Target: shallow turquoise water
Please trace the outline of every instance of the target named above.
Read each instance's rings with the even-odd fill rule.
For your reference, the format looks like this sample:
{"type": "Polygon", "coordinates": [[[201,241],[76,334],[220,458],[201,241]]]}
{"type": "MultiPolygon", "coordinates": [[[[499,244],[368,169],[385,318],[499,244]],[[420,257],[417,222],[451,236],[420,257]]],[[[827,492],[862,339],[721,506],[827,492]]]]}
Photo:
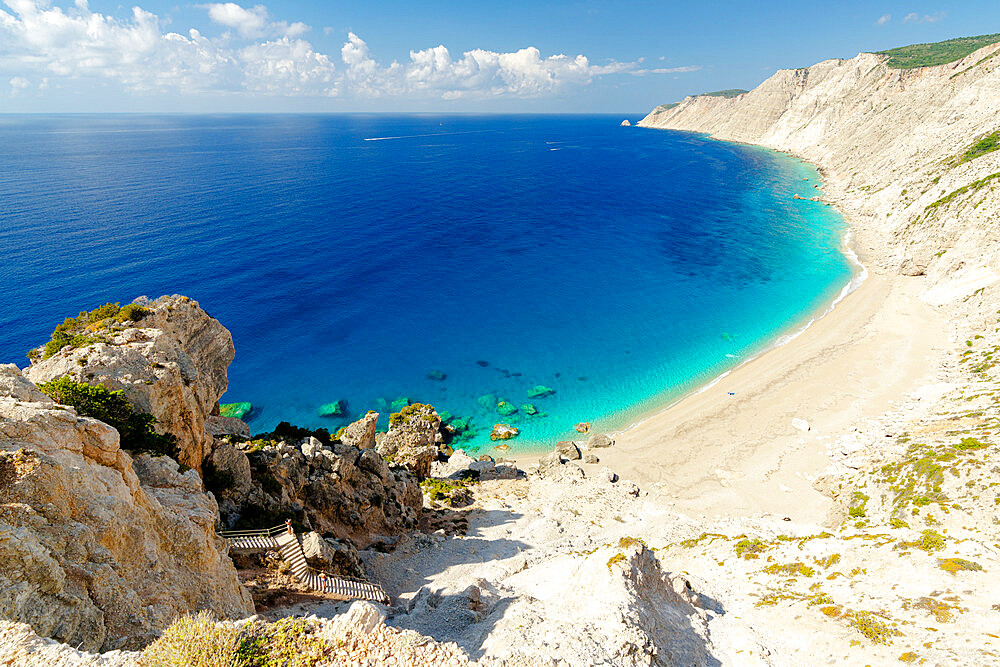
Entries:
{"type": "Polygon", "coordinates": [[[44,341],[60,319],[109,300],[126,302],[141,294],[182,293],[196,299],[232,331],[238,351],[225,401],[252,400],[251,427],[260,432],[283,420],[334,430],[350,419],[404,396],[471,419],[477,431],[465,446],[490,448],[489,429],[502,420],[522,429],[515,448],[548,447],[584,420],[603,430],[615,429],[732,368],[802,325],[840,293],[854,270],[842,251],[843,221],[830,206],[791,197],[819,195],[819,177],[810,165],[764,149],[720,142],[685,133],[617,127],[620,119],[606,116],[290,116],[0,116],[0,252],[7,260],[0,269],[0,361],[25,364],[24,351],[44,341]],[[345,419],[319,417],[316,408],[335,399],[347,402],[345,419]],[[513,403],[519,413],[503,419],[484,395],[513,403]],[[556,390],[550,397],[528,400],[527,391],[539,383],[556,390]],[[528,416],[522,406],[529,402],[543,415],[528,416]]]}

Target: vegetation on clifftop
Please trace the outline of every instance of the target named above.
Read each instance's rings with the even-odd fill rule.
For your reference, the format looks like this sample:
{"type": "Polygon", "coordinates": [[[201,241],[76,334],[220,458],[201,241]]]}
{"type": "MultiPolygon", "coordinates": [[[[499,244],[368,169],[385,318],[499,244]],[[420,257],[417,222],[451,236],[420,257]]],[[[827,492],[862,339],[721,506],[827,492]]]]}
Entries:
{"type": "Polygon", "coordinates": [[[909,69],[947,64],[965,57],[983,47],[1000,41],[1000,33],[979,36],[958,38],[934,43],[915,44],[877,52],[875,53],[891,56],[886,64],[890,67],[901,69],[909,69]]]}
{"type": "Polygon", "coordinates": [[[178,454],[175,435],[169,434],[158,434],[153,427],[157,420],[153,415],[135,411],[132,405],[125,397],[122,390],[112,391],[101,385],[94,386],[75,381],[66,375],[51,381],[39,384],[38,388],[57,403],[74,407],[78,414],[99,420],[115,428],[120,434],[120,447],[135,452],[146,452],[156,455],[166,455],[176,458],[178,454]]]}
{"type": "MultiPolygon", "coordinates": [[[[137,304],[129,304],[122,308],[119,303],[107,303],[90,311],[81,311],[77,317],[68,317],[56,327],[50,339],[41,352],[42,358],[47,359],[67,346],[77,348],[108,340],[101,334],[110,324],[141,320],[150,311],[137,304]]],[[[37,349],[28,352],[29,359],[38,355],[37,349]]]]}

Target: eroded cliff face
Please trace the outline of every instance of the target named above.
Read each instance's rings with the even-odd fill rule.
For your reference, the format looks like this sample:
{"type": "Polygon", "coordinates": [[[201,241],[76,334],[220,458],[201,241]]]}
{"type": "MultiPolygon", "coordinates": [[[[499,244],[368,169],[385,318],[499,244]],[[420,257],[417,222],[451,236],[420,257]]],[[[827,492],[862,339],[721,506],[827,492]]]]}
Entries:
{"type": "Polygon", "coordinates": [[[151,640],[180,613],[209,608],[222,617],[239,618],[253,613],[253,605],[215,531],[219,510],[213,498],[204,492],[196,471],[179,472],[177,463],[165,457],[131,457],[120,449],[118,432],[102,422],[77,415],[74,409],[54,404],[29,383],[12,364],[0,369],[0,617],[30,624],[38,634],[92,651],[142,646],[151,640]]]}
{"type": "Polygon", "coordinates": [[[66,375],[79,382],[103,385],[112,390],[122,390],[137,411],[151,413],[158,421],[156,428],[160,433],[172,433],[177,437],[181,463],[200,471],[203,460],[212,453],[214,437],[206,433],[205,422],[228,387],[227,368],[236,355],[231,335],[224,326],[205,312],[197,302],[183,296],[162,296],[154,301],[142,298],[135,301],[150,311],[136,325],[108,330],[108,343],[98,343],[80,348],[67,347],[45,360],[35,360],[24,374],[37,385],[66,375]]]}
{"type": "Polygon", "coordinates": [[[832,200],[843,208],[870,245],[883,244],[890,249],[882,263],[885,269],[930,277],[927,300],[938,304],[958,299],[1000,278],[1000,234],[992,223],[1000,212],[993,189],[1000,183],[1000,151],[963,161],[963,154],[973,142],[1000,128],[1000,44],[994,43],[952,64],[909,70],[892,69],[885,65],[886,56],[865,53],[848,60],[829,60],[805,69],[779,71],[752,91],[730,99],[705,96],[689,97],[674,108],[658,107],[638,124],[643,127],[704,132],[720,139],[752,143],[795,154],[824,168],[832,200]]]}

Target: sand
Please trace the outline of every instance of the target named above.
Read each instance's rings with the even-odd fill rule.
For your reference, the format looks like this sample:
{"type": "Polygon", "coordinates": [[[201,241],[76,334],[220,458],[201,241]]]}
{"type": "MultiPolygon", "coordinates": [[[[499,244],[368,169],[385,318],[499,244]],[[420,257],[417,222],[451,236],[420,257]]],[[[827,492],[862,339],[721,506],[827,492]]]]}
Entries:
{"type": "MultiPolygon", "coordinates": [[[[831,502],[812,483],[828,466],[827,447],[837,435],[850,431],[860,419],[881,416],[907,394],[933,381],[948,340],[944,316],[919,298],[925,278],[872,272],[861,286],[795,338],[741,366],[709,388],[689,396],[616,435],[615,447],[595,451],[601,463],[583,467],[591,471],[605,465],[622,477],[671,498],[676,510],[696,516],[743,516],[772,512],[799,521],[822,522],[831,502]],[[793,418],[808,421],[808,432],[793,427],[793,418]]],[[[529,465],[535,457],[518,456],[521,467],[529,465]]]]}

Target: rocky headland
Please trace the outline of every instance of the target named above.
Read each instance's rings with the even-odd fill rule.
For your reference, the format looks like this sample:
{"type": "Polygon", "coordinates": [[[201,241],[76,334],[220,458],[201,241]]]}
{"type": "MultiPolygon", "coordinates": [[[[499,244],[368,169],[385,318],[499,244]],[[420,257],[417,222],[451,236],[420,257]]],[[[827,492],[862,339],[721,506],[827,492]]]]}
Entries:
{"type": "Polygon", "coordinates": [[[162,664],[211,639],[221,657],[249,648],[273,655],[290,647],[316,664],[627,665],[1000,664],[1000,602],[991,584],[1000,568],[1000,457],[994,440],[1000,428],[1000,312],[998,206],[1000,79],[994,44],[948,65],[899,71],[875,53],[777,73],[750,93],[695,97],[654,110],[639,126],[699,132],[788,152],[819,165],[827,182],[820,202],[801,197],[796,206],[836,205],[851,224],[853,245],[869,274],[860,288],[795,340],[735,372],[722,384],[618,434],[585,433],[538,460],[478,460],[450,447],[437,410],[419,403],[393,413],[383,434],[373,412],[335,434],[290,427],[252,436],[244,423],[215,416],[233,354],[232,338],[197,303],[178,296],[139,300],[124,313],[80,314],[33,356],[31,368],[0,367],[0,630],[2,664],[162,664]],[[352,603],[306,594],[280,599],[262,594],[286,576],[272,561],[240,565],[261,572],[252,601],[215,530],[266,526],[292,519],[311,562],[346,576],[363,577],[384,587],[390,604],[352,603]],[[123,450],[126,435],[43,394],[62,378],[121,391],[164,440],[127,438],[174,451],[123,450]],[[222,620],[185,615],[204,609],[222,620]]]}

